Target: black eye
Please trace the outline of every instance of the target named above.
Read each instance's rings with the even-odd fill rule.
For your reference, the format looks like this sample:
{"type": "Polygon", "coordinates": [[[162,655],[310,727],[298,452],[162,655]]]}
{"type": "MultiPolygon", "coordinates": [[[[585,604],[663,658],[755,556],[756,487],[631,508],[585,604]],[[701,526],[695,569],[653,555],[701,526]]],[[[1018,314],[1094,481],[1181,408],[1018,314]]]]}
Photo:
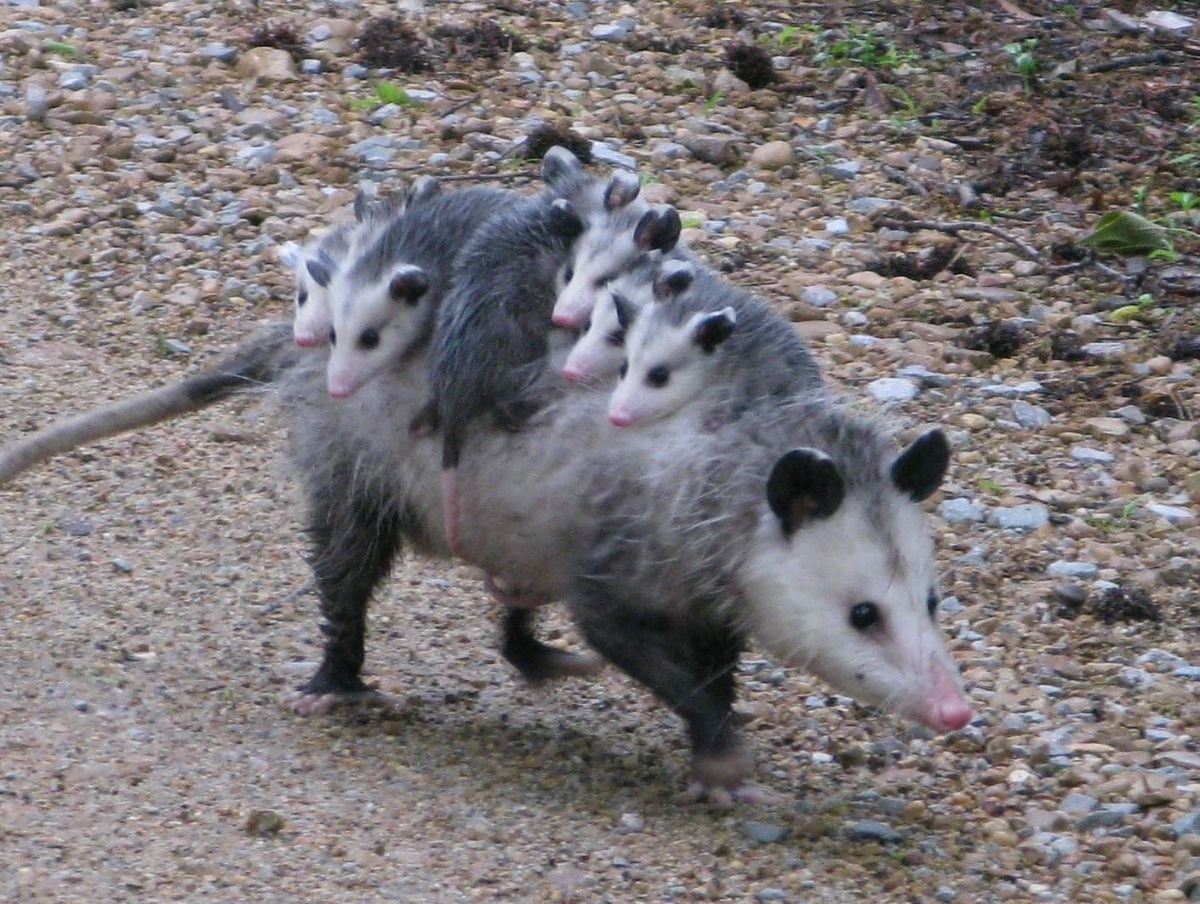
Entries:
{"type": "Polygon", "coordinates": [[[308,290],[303,288],[297,291],[296,301],[297,307],[302,307],[308,299],[309,295],[308,290]]]}
{"type": "Polygon", "coordinates": [[[661,365],[653,368],[646,374],[646,383],[653,388],[661,388],[666,386],[670,378],[670,371],[666,366],[661,365]]]}
{"type": "Polygon", "coordinates": [[[336,329],[331,328],[329,334],[330,344],[335,346],[337,341],[336,329]]]}
{"type": "Polygon", "coordinates": [[[929,616],[932,620],[936,619],[937,612],[940,600],[932,589],[927,598],[927,609],[929,616]]]}
{"type": "Polygon", "coordinates": [[[614,347],[620,347],[624,344],[625,336],[625,329],[617,329],[607,334],[605,338],[606,343],[614,347]]]}
{"type": "Polygon", "coordinates": [[[573,280],[574,274],[574,270],[572,266],[567,266],[563,273],[564,282],[569,283],[573,280]]]}
{"type": "Polygon", "coordinates": [[[380,339],[378,331],[372,328],[368,328],[361,333],[359,341],[360,348],[369,349],[373,349],[378,346],[380,339]]]}
{"type": "Polygon", "coordinates": [[[600,289],[608,285],[615,278],[611,275],[607,275],[596,279],[594,284],[595,288],[600,289]]]}
{"type": "Polygon", "coordinates": [[[628,368],[628,364],[627,360],[622,362],[619,372],[619,376],[623,379],[627,374],[628,368]]]}
{"type": "Polygon", "coordinates": [[[872,602],[862,602],[852,608],[850,614],[850,623],[856,630],[863,631],[878,625],[881,619],[881,615],[878,606],[872,602]]]}

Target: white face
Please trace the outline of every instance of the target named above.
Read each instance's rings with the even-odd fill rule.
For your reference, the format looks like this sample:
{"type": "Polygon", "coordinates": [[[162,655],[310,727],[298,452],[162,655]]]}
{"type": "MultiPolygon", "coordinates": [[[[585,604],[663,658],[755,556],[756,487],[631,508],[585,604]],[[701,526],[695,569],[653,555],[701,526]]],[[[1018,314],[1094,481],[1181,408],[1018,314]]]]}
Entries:
{"type": "Polygon", "coordinates": [[[293,331],[296,344],[302,347],[313,347],[327,343],[332,319],[329,309],[327,289],[323,288],[312,278],[307,266],[307,255],[315,249],[315,243],[307,248],[295,242],[288,242],[278,248],[278,257],[283,264],[293,271],[295,280],[293,331]]]}
{"type": "Polygon", "coordinates": [[[959,691],[957,674],[935,622],[936,602],[931,545],[919,506],[896,494],[886,517],[892,537],[886,542],[865,515],[859,500],[849,499],[828,518],[815,519],[786,537],[777,518],[768,511],[761,521],[752,552],[740,578],[750,601],[750,629],[784,663],[811,671],[839,691],[866,704],[896,712],[940,732],[961,729],[974,715],[959,691]]]}
{"type": "Polygon", "coordinates": [[[588,383],[602,383],[616,377],[624,360],[626,335],[631,326],[623,326],[618,311],[616,297],[623,299],[627,321],[631,316],[636,320],[637,313],[653,300],[653,284],[646,274],[630,273],[616,279],[601,291],[584,331],[572,348],[563,368],[563,376],[572,381],[588,383]]]}
{"type": "Polygon", "coordinates": [[[355,285],[348,274],[337,274],[330,286],[330,293],[333,323],[330,338],[332,347],[327,368],[327,381],[330,395],[340,398],[348,397],[373,378],[399,363],[427,329],[432,301],[425,290],[416,291],[418,286],[427,284],[421,269],[410,265],[400,265],[377,283],[363,286],[355,285]]]}
{"type": "Polygon", "coordinates": [[[627,335],[625,353],[626,357],[620,379],[610,401],[608,416],[613,425],[624,427],[655,420],[676,413],[702,394],[713,373],[713,352],[705,352],[693,339],[693,330],[697,319],[706,315],[697,314],[680,326],[667,323],[655,304],[644,308],[627,335]]]}
{"type": "Polygon", "coordinates": [[[601,295],[609,284],[628,270],[637,253],[632,237],[632,232],[614,236],[610,230],[592,226],[576,241],[570,257],[560,270],[556,280],[558,291],[551,321],[557,326],[577,329],[583,327],[601,295]]]}

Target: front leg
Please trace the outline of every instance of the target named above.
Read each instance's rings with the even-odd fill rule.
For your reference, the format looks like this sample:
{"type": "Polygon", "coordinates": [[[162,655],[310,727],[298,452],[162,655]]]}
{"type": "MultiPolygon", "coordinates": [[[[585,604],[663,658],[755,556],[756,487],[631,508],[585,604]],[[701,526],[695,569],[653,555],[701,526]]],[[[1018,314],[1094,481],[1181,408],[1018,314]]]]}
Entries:
{"type": "Polygon", "coordinates": [[[719,806],[729,806],[735,798],[763,799],[756,788],[746,783],[753,772],[753,761],[737,730],[732,708],[736,695],[735,673],[743,642],[736,632],[722,625],[685,626],[680,619],[648,611],[629,598],[619,598],[605,587],[602,579],[578,579],[568,598],[571,611],[588,642],[604,657],[648,687],[686,722],[693,753],[692,774],[689,797],[708,797],[719,806]]]}

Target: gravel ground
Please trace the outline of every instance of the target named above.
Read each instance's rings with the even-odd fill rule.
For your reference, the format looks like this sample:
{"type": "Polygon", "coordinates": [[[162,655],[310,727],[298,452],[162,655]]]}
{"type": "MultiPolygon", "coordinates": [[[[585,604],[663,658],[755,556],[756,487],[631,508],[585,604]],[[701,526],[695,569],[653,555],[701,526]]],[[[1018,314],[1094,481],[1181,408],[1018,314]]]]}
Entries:
{"type": "MultiPolygon", "coordinates": [[[[902,425],[945,423],[957,450],[949,482],[930,505],[944,571],[942,620],[980,718],[944,739],[867,710],[749,652],[743,661],[742,702],[762,781],[788,802],[722,812],[681,802],[688,751],[676,719],[615,671],[539,691],[522,686],[494,651],[494,612],[471,569],[405,561],[371,615],[368,671],[405,705],[300,720],[278,704],[314,667],[320,648],[315,599],[306,593],[300,516],[269,394],[54,459],[0,491],[0,894],[10,901],[283,900],[1200,901],[1200,609],[1196,259],[1182,238],[1174,262],[1114,259],[1073,268],[1068,252],[1103,210],[1141,200],[1160,214],[1169,190],[1195,190],[1196,177],[1163,161],[1199,151],[1196,122],[1178,111],[1196,92],[1196,28],[1139,25],[1154,6],[1127,2],[1053,17],[1055,4],[876,4],[552,3],[321,3],[0,1],[0,437],[8,439],[75,411],[169,381],[211,362],[262,321],[287,316],[290,284],[272,249],[340,217],[357,184],[425,172],[526,185],[538,169],[512,149],[544,123],[570,124],[603,161],[649,173],[645,195],[680,207],[689,243],[795,320],[835,382],[902,425]],[[1154,70],[1121,71],[1036,94],[1002,45],[1037,38],[1046,69],[1067,53],[1055,34],[1088,61],[1162,52],[1154,70]],[[353,44],[368,19],[407,7],[430,70],[388,74],[353,44]],[[741,37],[769,51],[778,84],[754,91],[722,66],[728,43],[741,37]],[[861,35],[872,24],[907,57],[831,61],[834,35],[861,35]],[[902,219],[999,225],[1002,234],[905,227],[902,219]],[[1063,136],[1083,127],[1087,154],[1064,162],[1063,136]],[[296,50],[248,47],[259,26],[287,47],[296,50]],[[377,82],[405,88],[381,102],[377,82]]],[[[549,636],[570,643],[573,630],[552,613],[549,636]]]]}

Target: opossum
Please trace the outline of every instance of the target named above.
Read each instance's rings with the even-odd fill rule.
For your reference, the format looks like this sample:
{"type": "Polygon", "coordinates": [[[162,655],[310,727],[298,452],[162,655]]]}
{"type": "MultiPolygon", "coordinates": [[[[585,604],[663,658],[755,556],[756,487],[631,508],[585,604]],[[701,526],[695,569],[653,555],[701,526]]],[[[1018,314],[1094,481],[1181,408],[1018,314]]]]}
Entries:
{"type": "Polygon", "coordinates": [[[280,261],[294,271],[296,284],[294,319],[294,336],[296,344],[305,348],[328,343],[332,320],[328,292],[333,275],[340,266],[370,244],[391,221],[403,214],[405,210],[434,196],[441,188],[435,178],[420,177],[404,190],[374,201],[363,191],[357,193],[354,204],[354,221],[335,225],[324,234],[303,245],[290,241],[279,247],[280,261]]]}
{"type": "Polygon", "coordinates": [[[0,486],[25,470],[42,461],[84,445],[198,410],[237,393],[261,389],[293,362],[298,352],[293,346],[291,324],[277,323],[266,327],[212,367],[172,385],[108,404],[60,421],[17,442],[0,452],[0,486]]]}
{"type": "Polygon", "coordinates": [[[690,265],[681,261],[664,261],[648,258],[639,265],[613,280],[602,290],[581,334],[572,347],[562,368],[563,376],[573,382],[592,384],[603,383],[617,376],[625,357],[624,349],[627,332],[640,311],[655,299],[665,300],[686,289],[693,279],[694,271],[690,265]]]}
{"type": "Polygon", "coordinates": [[[808,348],[789,323],[773,313],[764,301],[729,285],[709,271],[695,267],[693,280],[684,290],[645,307],[629,329],[620,380],[610,399],[609,420],[621,427],[665,417],[696,401],[706,410],[710,423],[735,418],[744,407],[769,397],[784,398],[820,386],[820,374],[808,348]]]}
{"type": "Polygon", "coordinates": [[[474,187],[427,197],[390,221],[369,246],[334,274],[328,289],[333,320],[330,336],[332,348],[328,363],[328,391],[337,398],[349,396],[374,377],[425,346],[432,335],[437,309],[451,284],[455,258],[462,246],[498,212],[517,203],[518,196],[506,190],[474,187]]]}
{"type": "MultiPolygon", "coordinates": [[[[882,428],[848,414],[821,392],[786,400],[766,398],[733,421],[711,427],[686,414],[628,431],[607,424],[603,395],[573,391],[547,366],[542,392],[549,400],[520,432],[509,432],[481,418],[469,429],[457,479],[463,488],[462,556],[538,599],[563,599],[592,647],[651,689],[686,721],[694,754],[691,791],[724,803],[743,792],[752,767],[731,719],[736,659],[751,634],[787,664],[809,668],[841,691],[945,731],[961,728],[972,716],[935,626],[936,593],[930,544],[918,504],[938,487],[948,464],[949,448],[940,431],[925,433],[897,456],[882,428]]],[[[367,603],[403,540],[438,555],[447,555],[436,475],[443,459],[435,437],[413,438],[402,424],[415,405],[412,367],[393,379],[375,381],[348,404],[332,402],[321,392],[319,368],[289,374],[294,452],[310,493],[316,570],[328,629],[324,658],[316,675],[302,688],[298,711],[318,710],[344,695],[360,693],[367,603]]],[[[541,647],[532,658],[551,675],[569,672],[557,653],[541,647]]]]}

